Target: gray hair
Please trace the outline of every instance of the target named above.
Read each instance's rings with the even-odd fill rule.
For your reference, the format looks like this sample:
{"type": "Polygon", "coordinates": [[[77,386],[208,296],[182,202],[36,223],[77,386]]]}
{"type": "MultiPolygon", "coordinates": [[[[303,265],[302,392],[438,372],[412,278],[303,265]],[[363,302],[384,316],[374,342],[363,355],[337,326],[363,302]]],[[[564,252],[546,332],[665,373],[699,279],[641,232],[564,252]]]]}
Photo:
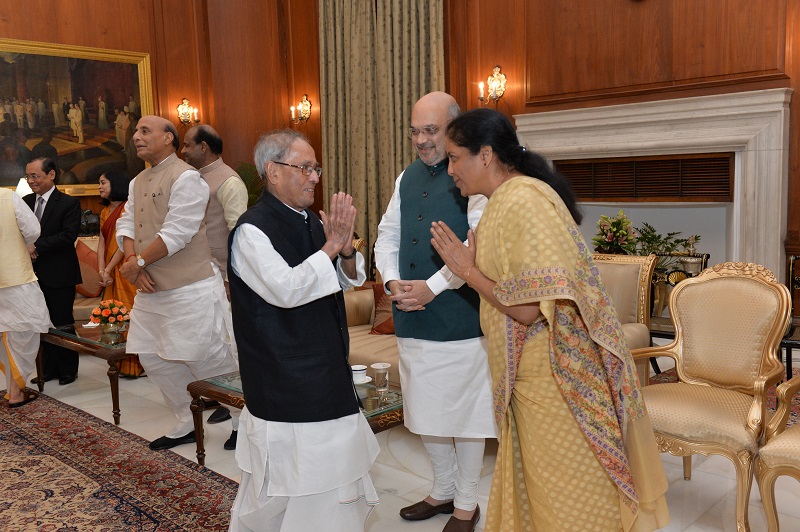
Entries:
{"type": "Polygon", "coordinates": [[[283,129],[268,132],[262,135],[257,142],[254,149],[254,163],[258,173],[262,179],[266,179],[266,164],[270,161],[282,162],[291,146],[297,140],[302,140],[308,142],[307,137],[298,131],[290,129],[283,129]]]}
{"type": "Polygon", "coordinates": [[[454,101],[449,105],[448,109],[448,113],[450,120],[452,120],[456,118],[461,114],[461,110],[458,104],[454,101]]]}

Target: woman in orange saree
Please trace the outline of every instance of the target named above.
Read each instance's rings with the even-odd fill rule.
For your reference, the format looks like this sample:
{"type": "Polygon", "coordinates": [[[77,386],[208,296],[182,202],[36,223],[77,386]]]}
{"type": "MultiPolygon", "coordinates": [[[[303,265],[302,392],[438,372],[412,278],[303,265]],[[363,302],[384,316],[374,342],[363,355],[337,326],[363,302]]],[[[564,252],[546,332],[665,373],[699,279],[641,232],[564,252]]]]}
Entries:
{"type": "Polygon", "coordinates": [[[568,182],[550,168],[544,159],[519,145],[513,126],[504,115],[489,109],[478,109],[461,114],[448,125],[446,145],[450,174],[463,195],[482,194],[489,198],[476,234],[469,232],[467,247],[441,221],[432,223],[433,244],[449,268],[481,294],[481,326],[488,339],[499,444],[485,526],[486,532],[591,530],[601,532],[646,532],[666,526],[669,516],[664,496],[668,486],[633,364],[614,308],[578,227],[581,217],[568,182]]]}
{"type": "MultiPolygon", "coordinates": [[[[136,290],[119,272],[119,266],[124,254],[116,242],[116,220],[122,215],[127,200],[130,180],[124,172],[118,171],[108,171],[99,178],[99,189],[102,202],[105,206],[100,215],[101,230],[97,252],[99,272],[101,277],[101,285],[105,287],[102,298],[122,301],[128,309],[132,308],[136,290]]],[[[142,374],[143,369],[138,360],[138,356],[134,355],[120,362],[120,374],[125,377],[136,378],[142,374]]]]}

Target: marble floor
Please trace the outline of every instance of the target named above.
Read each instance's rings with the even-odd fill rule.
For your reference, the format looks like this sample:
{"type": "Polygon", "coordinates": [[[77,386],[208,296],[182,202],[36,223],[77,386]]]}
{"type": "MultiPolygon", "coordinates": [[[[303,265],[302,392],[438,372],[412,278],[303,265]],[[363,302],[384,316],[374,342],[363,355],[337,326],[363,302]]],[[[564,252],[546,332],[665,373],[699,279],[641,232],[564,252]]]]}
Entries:
{"type": "MultiPolygon", "coordinates": [[[[380,503],[369,519],[368,528],[369,532],[438,532],[444,527],[448,516],[439,516],[423,522],[406,522],[398,517],[398,509],[427,496],[433,476],[420,439],[400,426],[376,435],[382,450],[370,474],[380,494],[380,503]]],[[[731,462],[721,457],[694,457],[692,481],[682,480],[682,459],[668,455],[661,455],[670,486],[667,497],[672,520],[665,531],[735,531],[735,474],[731,462]]],[[[148,378],[120,381],[121,428],[150,440],[162,435],[174,423],[159,391],[148,378]]],[[[113,423],[106,362],[94,357],[81,355],[78,381],[66,387],[53,382],[46,383],[45,394],[113,423]]],[[[216,425],[206,425],[206,466],[238,482],[240,475],[232,452],[221,448],[231,432],[228,422],[216,425]]],[[[781,477],[778,481],[776,492],[782,530],[800,530],[800,485],[791,478],[781,477]]],[[[480,506],[486,508],[496,452],[496,442],[487,445],[482,479],[479,488],[480,506]]],[[[766,523],[758,490],[754,484],[749,509],[752,532],[767,531],[766,523]]],[[[175,453],[195,461],[195,445],[189,444],[174,448],[175,453]]],[[[478,530],[483,530],[483,516],[478,525],[478,530]]]]}

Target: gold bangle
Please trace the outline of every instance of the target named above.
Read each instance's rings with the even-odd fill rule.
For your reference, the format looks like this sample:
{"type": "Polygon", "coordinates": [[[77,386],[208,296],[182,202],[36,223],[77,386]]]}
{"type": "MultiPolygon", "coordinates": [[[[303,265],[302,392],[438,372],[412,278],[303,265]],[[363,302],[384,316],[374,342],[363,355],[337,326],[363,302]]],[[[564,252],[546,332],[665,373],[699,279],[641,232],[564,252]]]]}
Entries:
{"type": "Polygon", "coordinates": [[[466,273],[465,277],[465,281],[467,284],[467,285],[471,287],[471,285],[469,281],[469,278],[472,267],[469,267],[466,273]]]}

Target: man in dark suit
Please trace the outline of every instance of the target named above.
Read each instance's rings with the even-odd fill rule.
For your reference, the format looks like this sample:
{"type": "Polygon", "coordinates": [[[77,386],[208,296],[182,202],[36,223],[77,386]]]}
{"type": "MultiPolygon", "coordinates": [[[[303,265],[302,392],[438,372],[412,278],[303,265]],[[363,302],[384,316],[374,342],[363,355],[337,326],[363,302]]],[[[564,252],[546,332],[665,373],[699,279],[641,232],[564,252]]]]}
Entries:
{"type": "MultiPolygon", "coordinates": [[[[80,229],[81,211],[78,199],[62,193],[55,186],[60,171],[51,158],[37,158],[28,163],[26,169],[26,178],[33,193],[26,195],[23,199],[40,221],[41,235],[29,248],[34,268],[53,323],[56,327],[74,324],[73,311],[76,285],[82,282],[75,244],[80,229]]],[[[43,376],[45,381],[58,378],[61,385],[69,384],[77,378],[78,364],[78,354],[68,349],[45,343],[43,347],[43,376]]]]}

